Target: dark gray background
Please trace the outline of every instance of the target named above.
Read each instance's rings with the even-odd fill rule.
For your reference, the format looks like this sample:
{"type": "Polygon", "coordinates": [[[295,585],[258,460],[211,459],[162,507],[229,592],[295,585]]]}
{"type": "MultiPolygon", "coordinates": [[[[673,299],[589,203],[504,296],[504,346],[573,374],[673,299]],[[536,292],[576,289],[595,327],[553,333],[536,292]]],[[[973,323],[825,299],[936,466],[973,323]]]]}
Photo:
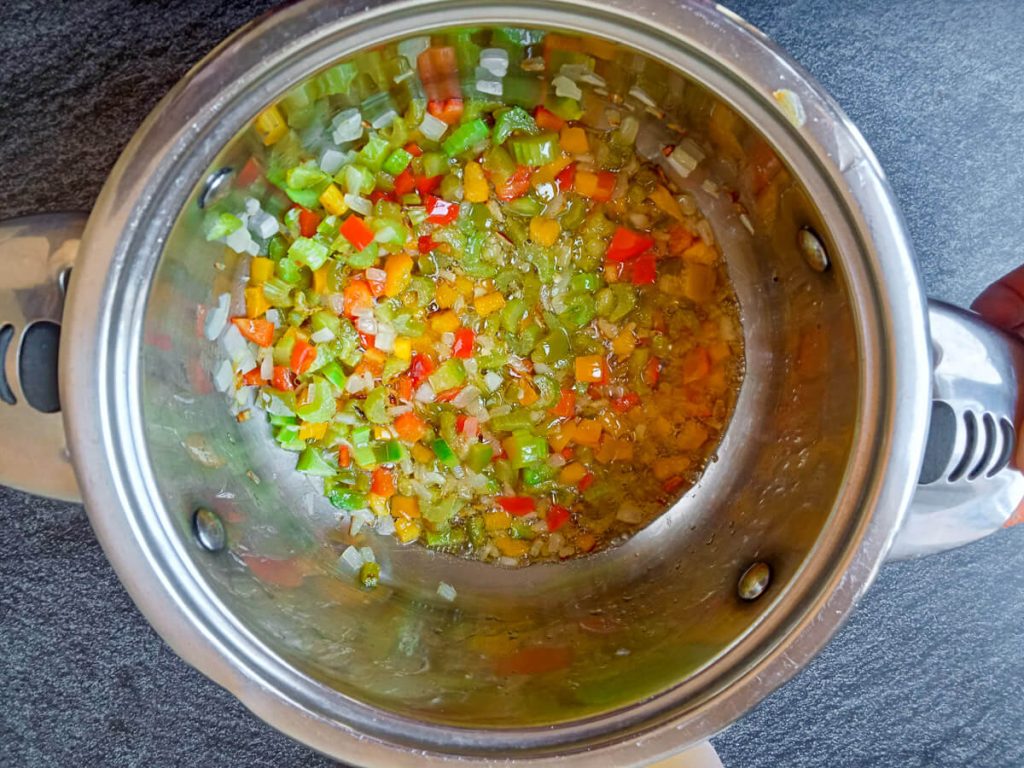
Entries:
{"type": "MultiPolygon", "coordinates": [[[[1015,0],[875,2],[733,0],[730,5],[782,44],[834,94],[873,145],[902,203],[931,295],[965,304],[989,281],[1020,263],[1024,224],[1024,4],[1015,0]]],[[[1021,703],[1024,699],[1022,527],[948,554],[887,567],[845,628],[807,670],[714,741],[728,768],[824,766],[1024,766],[1021,703]]],[[[0,766],[315,766],[331,764],[254,719],[234,700],[175,657],[144,622],[107,566],[80,506],[54,503],[0,488],[0,766]]],[[[155,102],[199,57],[237,26],[273,5],[272,1],[196,0],[62,2],[6,0],[0,17],[0,218],[48,210],[88,209],[118,153],[155,102]]]]}

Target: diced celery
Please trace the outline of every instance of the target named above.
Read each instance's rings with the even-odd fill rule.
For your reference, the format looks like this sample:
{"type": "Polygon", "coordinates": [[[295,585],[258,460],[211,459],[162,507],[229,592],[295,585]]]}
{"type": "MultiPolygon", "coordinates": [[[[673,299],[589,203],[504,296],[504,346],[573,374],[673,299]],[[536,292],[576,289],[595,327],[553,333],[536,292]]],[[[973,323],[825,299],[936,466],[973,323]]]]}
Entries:
{"type": "Polygon", "coordinates": [[[325,184],[330,179],[313,161],[294,167],[288,170],[286,176],[286,183],[290,188],[298,190],[303,190],[325,184]]]}
{"type": "Polygon", "coordinates": [[[351,442],[354,447],[364,447],[369,445],[370,443],[372,432],[372,428],[368,426],[354,428],[351,433],[351,442]]]}
{"type": "Polygon", "coordinates": [[[317,378],[309,384],[305,397],[305,403],[297,404],[296,413],[305,420],[312,423],[328,422],[335,415],[337,407],[332,384],[322,379],[317,378]]]}
{"type": "Polygon", "coordinates": [[[353,447],[351,452],[353,460],[358,467],[365,469],[373,467],[378,464],[377,456],[373,446],[367,445],[365,446],[357,446],[353,447]]]}
{"type": "Polygon", "coordinates": [[[463,362],[460,358],[450,358],[435,370],[429,377],[429,381],[435,392],[443,392],[463,385],[466,380],[466,371],[463,362]]]}
{"type": "Polygon", "coordinates": [[[376,182],[373,172],[360,164],[354,163],[345,166],[334,178],[344,185],[347,192],[354,195],[368,195],[374,190],[376,182]]]}
{"type": "Polygon", "coordinates": [[[529,410],[522,408],[516,408],[509,413],[492,417],[490,424],[491,429],[496,431],[511,432],[518,430],[529,430],[533,425],[529,410]]]}
{"type": "Polygon", "coordinates": [[[483,471],[490,463],[493,456],[493,450],[492,446],[486,443],[475,443],[469,448],[466,460],[467,467],[478,473],[483,471]]]}
{"type": "Polygon", "coordinates": [[[447,173],[449,166],[447,157],[443,154],[435,152],[426,152],[421,158],[423,170],[423,176],[430,178],[447,173]]]}
{"type": "Polygon", "coordinates": [[[484,120],[477,118],[460,126],[441,144],[448,157],[454,157],[476,146],[489,137],[490,129],[484,120]]]}
{"type": "Polygon", "coordinates": [[[329,256],[329,248],[321,242],[310,238],[300,237],[294,241],[288,251],[288,258],[313,270],[318,269],[323,266],[329,256]]]}
{"type": "Polygon", "coordinates": [[[413,156],[403,148],[395,148],[388,156],[383,165],[383,170],[392,175],[398,175],[404,171],[411,161],[413,156]]]}
{"type": "Polygon", "coordinates": [[[518,131],[530,134],[536,134],[539,130],[533,117],[522,107],[516,106],[497,112],[496,117],[493,138],[494,143],[499,145],[504,143],[514,132],[518,131]]]}
{"type": "Polygon", "coordinates": [[[556,470],[546,462],[540,462],[522,469],[522,478],[524,485],[531,487],[535,487],[553,478],[556,470]]]}
{"type": "Polygon", "coordinates": [[[381,386],[375,388],[369,392],[363,404],[363,410],[368,420],[374,424],[385,424],[390,421],[387,411],[388,399],[389,393],[386,387],[381,386]]]}
{"type": "Polygon", "coordinates": [[[391,148],[387,140],[375,133],[371,133],[366,143],[360,151],[359,156],[367,167],[375,172],[381,170],[384,162],[391,148]]]}
{"type": "Polygon", "coordinates": [[[512,538],[524,540],[531,540],[535,538],[537,534],[531,523],[525,520],[514,519],[510,526],[510,531],[512,538]]]}
{"type": "Polygon", "coordinates": [[[514,157],[519,164],[534,167],[538,167],[554,161],[560,155],[560,147],[558,134],[550,132],[532,136],[521,136],[510,139],[508,143],[514,157]]]}
{"type": "Polygon", "coordinates": [[[219,240],[238,230],[242,225],[242,221],[236,216],[230,213],[222,213],[209,219],[206,230],[206,239],[209,241],[219,240]]]}

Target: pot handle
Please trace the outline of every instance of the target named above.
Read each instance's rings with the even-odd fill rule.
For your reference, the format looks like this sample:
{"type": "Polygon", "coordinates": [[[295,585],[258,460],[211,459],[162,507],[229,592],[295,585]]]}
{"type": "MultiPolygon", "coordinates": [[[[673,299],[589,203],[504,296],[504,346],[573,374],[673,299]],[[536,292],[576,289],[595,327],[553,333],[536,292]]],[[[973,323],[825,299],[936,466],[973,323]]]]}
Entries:
{"type": "Polygon", "coordinates": [[[930,299],[929,316],[933,352],[932,409],[924,459],[916,493],[888,557],[896,560],[946,550],[981,538],[1017,521],[1017,510],[1024,496],[1024,477],[1015,460],[1016,434],[1024,415],[1024,340],[990,326],[976,313],[930,299]]]}
{"type": "Polygon", "coordinates": [[[81,500],[66,444],[59,399],[57,363],[64,298],[87,215],[83,213],[57,213],[22,217],[0,222],[0,484],[52,498],[73,501],[81,500]]]}

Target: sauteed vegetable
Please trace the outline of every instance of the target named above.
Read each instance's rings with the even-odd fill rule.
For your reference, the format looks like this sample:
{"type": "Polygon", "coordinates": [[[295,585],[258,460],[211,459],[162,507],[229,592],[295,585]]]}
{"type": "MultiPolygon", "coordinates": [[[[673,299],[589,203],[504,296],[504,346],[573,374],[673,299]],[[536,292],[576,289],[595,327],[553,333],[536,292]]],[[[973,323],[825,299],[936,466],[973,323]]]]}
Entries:
{"type": "MultiPolygon", "coordinates": [[[[580,51],[577,40],[519,30],[436,36],[334,67],[262,113],[253,123],[270,161],[251,160],[238,174],[248,198],[209,215],[207,236],[251,257],[243,308],[227,332],[248,342],[219,375],[220,383],[253,390],[281,448],[297,453],[296,470],[322,478],[325,496],[348,517],[353,534],[365,525],[406,542],[506,565],[572,557],[602,548],[646,525],[694,482],[712,456],[727,422],[742,371],[742,345],[735,298],[709,224],[664,169],[683,177],[705,158],[697,144],[681,134],[656,163],[637,153],[637,98],[617,106],[592,105],[584,92],[607,84],[598,73],[601,51],[580,51]],[[384,84],[405,83],[413,94],[401,111],[384,84]]],[[[347,552],[364,585],[375,585],[380,570],[370,553],[347,552]]]]}

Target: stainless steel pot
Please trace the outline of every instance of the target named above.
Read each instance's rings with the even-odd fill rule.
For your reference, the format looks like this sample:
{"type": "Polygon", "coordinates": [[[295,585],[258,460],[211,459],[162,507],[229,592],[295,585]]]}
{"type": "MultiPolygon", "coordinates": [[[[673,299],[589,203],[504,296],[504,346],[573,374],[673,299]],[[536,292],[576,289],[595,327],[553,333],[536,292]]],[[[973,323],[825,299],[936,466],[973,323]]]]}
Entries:
{"type": "Polygon", "coordinates": [[[831,636],[887,556],[911,556],[963,544],[1001,527],[1024,492],[1024,477],[1011,467],[1024,365],[1022,346],[968,313],[923,299],[906,233],[878,162],[835,103],[793,62],[738,18],[706,2],[535,0],[517,4],[444,0],[386,4],[359,11],[326,0],[308,0],[261,19],[237,32],[186,76],[147,119],[120,159],[77,242],[82,220],[71,216],[11,220],[0,231],[0,250],[8,270],[0,297],[0,353],[6,353],[0,408],[0,481],[68,499],[80,491],[105,552],[145,616],[180,655],[276,727],[326,754],[363,766],[510,763],[582,765],[644,764],[706,740],[795,673],[831,636]],[[616,44],[614,61],[637,85],[658,83],[665,94],[650,114],[650,130],[678,118],[715,152],[704,170],[687,180],[711,216],[744,310],[748,373],[719,456],[700,483],[656,523],[620,547],[574,563],[507,570],[374,542],[387,574],[384,587],[367,594],[334,575],[333,514],[269,444],[259,419],[238,423],[208,382],[221,351],[197,331],[197,312],[231,287],[246,265],[204,242],[199,229],[203,208],[223,189],[255,146],[247,126],[256,114],[314,73],[360,50],[451,26],[515,25],[557,29],[616,44]],[[523,659],[555,655],[566,665],[558,672],[524,672],[523,659]],[[56,322],[65,328],[60,357],[60,415],[53,392],[56,322]],[[739,192],[739,206],[701,182],[706,171],[739,192]],[[441,602],[433,592],[442,578],[459,590],[456,604],[441,602]],[[67,306],[62,295],[74,259],[67,306]]]}

